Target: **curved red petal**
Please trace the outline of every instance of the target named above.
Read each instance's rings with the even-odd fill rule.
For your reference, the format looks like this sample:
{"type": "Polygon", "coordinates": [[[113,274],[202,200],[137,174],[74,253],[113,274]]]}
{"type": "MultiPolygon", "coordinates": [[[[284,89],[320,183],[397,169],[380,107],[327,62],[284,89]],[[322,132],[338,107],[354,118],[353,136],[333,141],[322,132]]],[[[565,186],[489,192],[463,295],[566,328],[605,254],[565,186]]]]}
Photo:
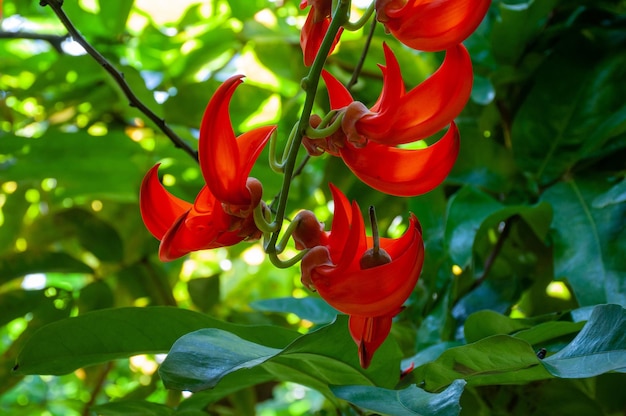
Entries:
{"type": "MultiPolygon", "coordinates": [[[[230,246],[247,239],[250,229],[243,233],[241,227],[244,224],[240,218],[230,216],[222,210],[219,201],[215,200],[213,208],[205,212],[199,212],[194,208],[180,216],[163,236],[159,249],[159,256],[162,261],[172,261],[194,251],[230,246]]],[[[202,198],[209,192],[205,186],[199,195],[195,205],[199,205],[198,199],[202,198]]],[[[210,202],[201,203],[204,208],[210,202]]]]}
{"type": "Polygon", "coordinates": [[[367,317],[352,315],[349,318],[349,330],[352,337],[358,347],[359,360],[362,368],[367,369],[371,362],[374,353],[382,344],[390,332],[392,324],[392,318],[396,314],[376,317],[367,317]]]}
{"type": "Polygon", "coordinates": [[[341,82],[337,80],[334,76],[327,71],[322,69],[322,76],[325,82],[328,92],[330,102],[330,106],[332,110],[340,109],[349,105],[354,101],[350,93],[341,82]]]}
{"type": "Polygon", "coordinates": [[[160,240],[166,232],[174,223],[177,219],[191,208],[192,204],[176,197],[169,193],[163,186],[159,180],[158,175],[158,169],[161,164],[157,164],[148,171],[142,182],[140,190],[140,210],[143,221],[150,233],[160,240]]]}
{"type": "Polygon", "coordinates": [[[393,52],[385,42],[383,44],[386,66],[380,66],[383,76],[383,85],[380,96],[375,105],[371,107],[371,111],[381,113],[389,112],[393,113],[397,112],[398,100],[405,94],[405,88],[399,64],[393,52]]]}
{"type": "Polygon", "coordinates": [[[366,115],[358,121],[356,127],[359,132],[370,139],[386,145],[396,145],[410,142],[427,137],[439,131],[449,124],[463,109],[470,97],[473,80],[472,66],[470,56],[463,45],[457,45],[447,50],[445,59],[439,69],[423,82],[401,97],[381,105],[381,109],[386,104],[392,111],[393,119],[382,111],[378,114],[370,114],[366,115]]]}
{"type": "Polygon", "coordinates": [[[347,145],[339,151],[341,156],[348,167],[365,183],[373,188],[385,193],[398,196],[416,196],[432,190],[444,180],[452,168],[457,158],[460,144],[460,138],[456,125],[452,123],[448,131],[439,141],[426,148],[413,150],[393,148],[374,142],[370,142],[364,148],[357,148],[347,145]]]}
{"type": "Polygon", "coordinates": [[[440,51],[462,42],[478,27],[490,6],[491,0],[436,0],[432,1],[416,0],[410,0],[401,8],[393,8],[394,2],[383,13],[386,17],[385,26],[399,41],[414,49],[426,51],[440,51]]]}
{"type": "MultiPolygon", "coordinates": [[[[239,176],[238,183],[243,183],[244,187],[251,170],[258,157],[273,133],[276,129],[276,126],[263,126],[249,131],[242,134],[237,138],[237,143],[239,151],[238,176],[239,176]]],[[[234,203],[233,201],[223,200],[225,202],[234,203]]],[[[243,192],[243,189],[236,193],[243,192]]]]}
{"type": "Polygon", "coordinates": [[[358,263],[357,253],[363,252],[366,248],[365,234],[363,221],[359,207],[355,201],[351,204],[342,192],[332,184],[329,184],[334,202],[334,214],[327,245],[332,259],[336,267],[347,267],[350,263],[354,262],[358,263]]]}
{"type": "Polygon", "coordinates": [[[420,228],[415,217],[411,216],[409,228],[401,238],[400,246],[404,247],[403,251],[395,252],[391,262],[383,265],[363,270],[358,266],[358,262],[353,262],[349,268],[339,268],[322,267],[311,271],[311,278],[319,294],[332,306],[342,312],[352,315],[371,317],[386,315],[397,312],[401,306],[411,293],[419,277],[424,259],[424,247],[420,228]]]}
{"type": "Polygon", "coordinates": [[[235,200],[237,204],[243,205],[249,202],[249,196],[245,186],[245,177],[243,183],[237,168],[240,158],[239,147],[232,128],[229,112],[229,105],[233,94],[238,85],[242,83],[243,75],[235,75],[226,80],[217,90],[209,102],[205,111],[201,125],[199,143],[199,162],[203,176],[212,193],[220,200],[235,200]]]}

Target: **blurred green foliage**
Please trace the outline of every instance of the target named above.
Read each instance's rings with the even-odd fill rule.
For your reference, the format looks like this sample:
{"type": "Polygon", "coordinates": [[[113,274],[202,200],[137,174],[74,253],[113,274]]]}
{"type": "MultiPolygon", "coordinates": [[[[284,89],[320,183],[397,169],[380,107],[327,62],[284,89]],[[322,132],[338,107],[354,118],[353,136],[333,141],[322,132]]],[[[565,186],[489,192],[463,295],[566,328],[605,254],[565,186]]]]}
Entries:
{"type": "MultiPolygon", "coordinates": [[[[359,182],[337,158],[313,158],[291,185],[289,216],[305,207],[330,222],[328,182],[333,182],[362,206],[375,205],[381,226],[391,236],[401,232],[409,210],[417,214],[424,230],[427,258],[420,281],[369,371],[362,374],[342,316],[332,323],[334,312],[300,285],[298,267],[282,270],[270,266],[259,243],[197,253],[169,264],[156,258],[158,243],[144,228],[138,209],[138,187],[146,171],[158,161],[170,192],[190,201],[204,183],[195,160],[174,145],[127,99],[112,78],[72,40],[51,10],[35,1],[3,0],[0,36],[0,323],[0,413],[14,415],[240,415],[361,414],[359,408],[380,412],[433,412],[474,415],[623,415],[625,375],[626,231],[626,3],[622,0],[494,0],[486,20],[465,43],[473,58],[475,78],[472,100],[458,119],[463,144],[456,167],[443,185],[426,195],[408,199],[382,195],[359,182]],[[241,337],[252,347],[240,351],[245,360],[256,350],[269,360],[240,366],[224,364],[222,378],[202,375],[218,387],[190,394],[165,389],[156,367],[179,336],[208,326],[213,342],[234,351],[241,337]],[[404,369],[413,361],[415,370],[399,381],[400,362],[404,369]],[[542,348],[547,356],[545,367],[535,353],[542,348]],[[565,358],[576,358],[571,368],[563,368],[565,358]]],[[[305,74],[298,33],[305,16],[297,1],[132,1],[65,0],[63,8],[80,33],[125,76],[135,95],[194,148],[204,107],[220,82],[236,72],[247,76],[230,105],[233,124],[238,133],[264,123],[278,124],[279,143],[284,143],[304,99],[299,82],[305,74]]],[[[378,25],[354,94],[363,103],[373,104],[381,89],[382,42],[388,42],[398,57],[406,84],[413,87],[435,70],[443,56],[405,49],[378,25]]],[[[362,52],[366,37],[363,30],[345,34],[326,68],[347,82],[362,52]]],[[[281,180],[260,157],[252,175],[262,180],[267,202],[279,192],[281,180]]],[[[204,348],[198,338],[182,338],[177,349],[204,348]]],[[[324,113],[329,103],[319,93],[316,112],[324,113]]],[[[170,375],[169,386],[186,381],[170,375]]]]}

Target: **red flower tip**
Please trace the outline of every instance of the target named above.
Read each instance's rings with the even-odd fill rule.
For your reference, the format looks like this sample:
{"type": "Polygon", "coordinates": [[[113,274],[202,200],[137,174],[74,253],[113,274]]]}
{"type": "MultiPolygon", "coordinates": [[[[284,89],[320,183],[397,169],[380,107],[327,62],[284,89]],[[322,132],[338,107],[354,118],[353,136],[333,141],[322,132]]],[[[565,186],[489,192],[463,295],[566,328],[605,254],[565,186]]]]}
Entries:
{"type": "Polygon", "coordinates": [[[462,42],[478,27],[488,10],[491,0],[376,0],[377,19],[384,24],[387,30],[402,43],[414,49],[425,51],[440,51],[462,42]]]}
{"type": "MultiPolygon", "coordinates": [[[[309,1],[303,0],[300,5],[300,8],[305,8],[307,4],[311,6],[301,32],[301,36],[300,40],[301,46],[304,56],[304,64],[308,66],[312,65],[330,25],[331,19],[331,8],[332,2],[328,0],[315,0],[309,1]]],[[[342,27],[338,32],[330,49],[329,54],[334,50],[341,36],[343,29],[342,27]]]]}
{"type": "Polygon", "coordinates": [[[253,197],[248,186],[248,177],[255,162],[267,142],[275,130],[277,126],[267,126],[254,129],[243,134],[236,138],[232,127],[228,108],[233,94],[238,85],[242,83],[243,75],[235,75],[226,80],[217,90],[209,102],[205,111],[200,130],[199,149],[199,161],[203,176],[212,193],[222,202],[233,207],[228,209],[232,212],[237,212],[246,207],[253,205],[253,197]]]}

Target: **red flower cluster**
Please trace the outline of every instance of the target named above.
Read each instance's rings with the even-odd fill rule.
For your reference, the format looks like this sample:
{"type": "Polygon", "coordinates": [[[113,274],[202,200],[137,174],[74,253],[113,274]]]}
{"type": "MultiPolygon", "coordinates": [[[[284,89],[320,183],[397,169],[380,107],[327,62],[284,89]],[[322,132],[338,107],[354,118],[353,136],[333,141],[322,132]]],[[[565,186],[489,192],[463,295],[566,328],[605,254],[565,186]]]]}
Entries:
{"type": "Polygon", "coordinates": [[[358,347],[361,366],[367,369],[375,352],[389,334],[393,317],[401,311],[402,305],[411,293],[419,277],[424,257],[424,249],[420,226],[415,216],[411,215],[408,229],[403,236],[397,239],[381,238],[379,252],[372,249],[374,243],[372,237],[366,237],[364,223],[358,204],[349,201],[337,188],[331,185],[334,202],[334,216],[330,232],[324,232],[321,225],[310,211],[303,211],[293,220],[299,222],[293,236],[298,248],[310,249],[304,256],[301,264],[303,284],[316,291],[334,308],[349,315],[349,330],[358,347]]]}
{"type": "MultiPolygon", "coordinates": [[[[389,48],[384,44],[387,66],[381,66],[384,81],[382,91],[377,102],[369,109],[360,102],[354,101],[349,92],[328,72],[323,73],[330,97],[331,109],[338,110],[338,117],[343,117],[340,130],[327,138],[319,139],[305,138],[303,143],[311,155],[318,155],[324,152],[341,157],[349,168],[364,182],[379,191],[398,196],[414,196],[430,191],[444,180],[454,164],[459,148],[459,133],[452,120],[460,113],[470,96],[473,76],[470,58],[465,48],[459,44],[447,50],[444,62],[432,76],[411,90],[406,92],[397,60],[389,48]],[[413,150],[398,148],[397,145],[421,140],[450,124],[446,134],[432,146],[413,150]]],[[[311,121],[314,128],[321,118],[314,116],[311,121]]]]}
{"type": "Polygon", "coordinates": [[[143,220],[149,231],[160,241],[159,256],[162,261],[173,260],[193,251],[234,245],[244,240],[256,239],[262,236],[253,219],[253,209],[261,202],[262,186],[258,179],[248,177],[254,163],[274,130],[275,126],[257,128],[236,138],[232,129],[228,108],[233,93],[242,80],[242,76],[232,76],[219,87],[207,106],[201,125],[199,143],[199,162],[206,185],[201,189],[193,204],[180,199],[169,193],[158,180],[158,164],[149,170],[142,183],[140,194],[140,207],[143,220]]]}
{"type": "MultiPolygon", "coordinates": [[[[459,133],[453,121],[469,100],[473,77],[470,57],[461,42],[477,27],[489,6],[489,0],[375,0],[377,19],[401,42],[411,47],[427,51],[445,50],[445,58],[438,70],[422,83],[407,91],[397,59],[389,47],[383,44],[386,65],[380,65],[384,84],[378,100],[369,108],[353,98],[348,90],[327,71],[321,72],[329,94],[331,111],[325,118],[313,114],[302,144],[312,156],[326,152],[341,159],[363,182],[380,191],[397,196],[413,196],[427,192],[440,184],[452,168],[459,150],[459,133]],[[426,139],[446,128],[446,132],[432,145],[409,149],[401,146],[426,139]]],[[[305,250],[301,263],[301,281],[336,309],[349,315],[349,332],[357,345],[361,367],[368,368],[374,354],[389,334],[393,317],[399,313],[418,280],[425,256],[421,229],[415,216],[410,215],[408,229],[399,239],[379,238],[376,231],[368,238],[358,204],[349,201],[339,189],[331,185],[335,208],[330,231],[326,231],[311,211],[300,211],[289,228],[298,250],[305,250]]],[[[229,114],[229,103],[243,76],[233,76],[222,84],[208,103],[201,125],[199,143],[199,162],[205,184],[192,204],[169,193],[158,179],[158,164],[149,170],[141,185],[140,202],[141,214],[147,228],[160,242],[159,257],[164,261],[176,259],[192,251],[228,246],[261,237],[260,225],[265,211],[260,180],[249,177],[252,166],[277,127],[271,126],[257,128],[235,137],[229,114]]],[[[301,44],[306,65],[312,65],[332,22],[331,0],[301,0],[300,8],[311,7],[301,33],[301,44]]],[[[261,227],[275,242],[282,225],[272,222],[261,227]]],[[[276,218],[283,218],[285,198],[281,198],[276,218]]],[[[295,161],[297,146],[288,146],[290,161],[295,161]]],[[[342,34],[340,29],[331,47],[331,52],[342,34]]]]}

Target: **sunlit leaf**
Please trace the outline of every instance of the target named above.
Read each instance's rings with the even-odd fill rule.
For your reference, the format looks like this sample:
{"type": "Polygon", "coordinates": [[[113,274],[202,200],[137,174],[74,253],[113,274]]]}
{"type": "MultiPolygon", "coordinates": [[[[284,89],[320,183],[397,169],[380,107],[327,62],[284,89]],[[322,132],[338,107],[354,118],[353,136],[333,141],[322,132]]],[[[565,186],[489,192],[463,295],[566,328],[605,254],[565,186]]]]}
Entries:
{"type": "Polygon", "coordinates": [[[149,307],[147,308],[120,308],[100,310],[52,323],[38,330],[28,341],[19,354],[16,368],[19,374],[65,374],[82,367],[139,354],[152,353],[166,353],[178,338],[190,332],[205,328],[222,328],[256,341],[262,341],[270,345],[277,346],[285,345],[298,334],[278,327],[246,327],[219,321],[199,313],[182,309],[166,307],[149,307]]]}
{"type": "Polygon", "coordinates": [[[254,308],[261,311],[288,313],[292,313],[301,318],[317,324],[327,323],[333,321],[337,315],[337,311],[320,298],[308,297],[303,298],[280,298],[255,301],[250,305],[254,308]]]}
{"type": "Polygon", "coordinates": [[[259,367],[271,373],[277,380],[290,381],[310,386],[328,394],[328,384],[342,385],[351,384],[378,385],[384,387],[392,387],[399,379],[399,359],[397,347],[388,339],[375,355],[370,368],[363,370],[359,365],[357,349],[347,330],[347,317],[340,315],[334,323],[311,333],[300,337],[284,348],[277,348],[264,343],[249,342],[236,335],[223,330],[213,329],[201,330],[184,336],[175,343],[160,369],[160,374],[168,388],[196,391],[218,386],[224,376],[242,371],[241,377],[245,378],[247,371],[254,370],[259,367]]]}

